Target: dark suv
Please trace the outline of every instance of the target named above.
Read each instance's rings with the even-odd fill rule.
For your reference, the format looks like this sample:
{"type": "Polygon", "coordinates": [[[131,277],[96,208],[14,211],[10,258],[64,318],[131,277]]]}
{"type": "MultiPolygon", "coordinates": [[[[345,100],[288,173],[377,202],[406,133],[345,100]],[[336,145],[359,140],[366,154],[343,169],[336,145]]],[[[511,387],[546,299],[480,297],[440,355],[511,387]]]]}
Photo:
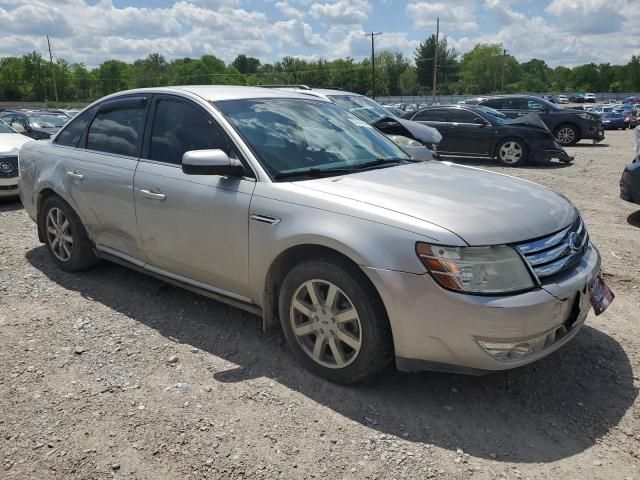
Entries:
{"type": "Polygon", "coordinates": [[[559,143],[565,146],[574,144],[583,139],[592,139],[595,143],[604,140],[604,131],[600,116],[579,110],[565,109],[559,106],[539,97],[522,95],[511,95],[509,96],[483,97],[465,101],[469,104],[475,104],[489,107],[499,111],[512,118],[516,118],[529,113],[538,113],[543,121],[556,137],[559,143]]]}

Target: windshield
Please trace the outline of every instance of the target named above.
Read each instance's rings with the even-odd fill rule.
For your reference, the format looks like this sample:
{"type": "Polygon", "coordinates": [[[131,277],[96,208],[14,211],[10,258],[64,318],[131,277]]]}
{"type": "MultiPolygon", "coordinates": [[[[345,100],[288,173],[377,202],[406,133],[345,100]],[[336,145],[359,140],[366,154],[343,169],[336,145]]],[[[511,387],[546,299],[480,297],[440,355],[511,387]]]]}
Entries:
{"type": "Polygon", "coordinates": [[[328,95],[328,98],[341,107],[358,116],[369,123],[372,124],[384,117],[393,117],[394,115],[379,104],[365,96],[357,95],[328,95]]]}
{"type": "Polygon", "coordinates": [[[0,120],[0,133],[16,133],[14,130],[9,127],[9,125],[2,120],[0,120]]]}
{"type": "Polygon", "coordinates": [[[275,177],[294,174],[312,170],[316,173],[338,168],[357,169],[373,162],[398,159],[402,161],[410,159],[400,148],[371,126],[332,103],[298,99],[254,99],[221,101],[215,103],[252,149],[268,172],[275,177]]]}
{"type": "Polygon", "coordinates": [[[484,106],[475,107],[482,113],[482,115],[494,125],[504,125],[509,123],[510,118],[498,111],[492,108],[484,106]]]}
{"type": "Polygon", "coordinates": [[[66,123],[65,120],[67,119],[51,115],[29,115],[28,117],[31,124],[36,128],[57,128],[62,127],[66,123]]]}

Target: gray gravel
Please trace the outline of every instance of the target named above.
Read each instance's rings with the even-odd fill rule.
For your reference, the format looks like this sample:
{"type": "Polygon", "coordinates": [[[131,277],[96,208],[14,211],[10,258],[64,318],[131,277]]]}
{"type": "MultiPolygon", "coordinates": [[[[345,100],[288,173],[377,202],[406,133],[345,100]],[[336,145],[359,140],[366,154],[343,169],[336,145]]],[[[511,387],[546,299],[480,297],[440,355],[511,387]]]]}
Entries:
{"type": "Polygon", "coordinates": [[[640,324],[640,276],[637,258],[640,251],[640,209],[618,200],[618,179],[633,150],[632,133],[608,132],[602,145],[581,144],[568,150],[577,158],[571,166],[553,164],[512,170],[480,162],[474,164],[539,182],[563,192],[581,209],[593,239],[603,255],[605,276],[618,298],[602,317],[589,316],[587,325],[571,344],[545,360],[519,370],[479,377],[429,373],[402,374],[390,369],[370,384],[347,388],[326,383],[298,367],[278,333],[263,334],[258,318],[106,262],[83,274],[68,274],[57,270],[37,239],[35,227],[17,202],[0,202],[0,479],[194,478],[591,478],[640,480],[640,324]]]}

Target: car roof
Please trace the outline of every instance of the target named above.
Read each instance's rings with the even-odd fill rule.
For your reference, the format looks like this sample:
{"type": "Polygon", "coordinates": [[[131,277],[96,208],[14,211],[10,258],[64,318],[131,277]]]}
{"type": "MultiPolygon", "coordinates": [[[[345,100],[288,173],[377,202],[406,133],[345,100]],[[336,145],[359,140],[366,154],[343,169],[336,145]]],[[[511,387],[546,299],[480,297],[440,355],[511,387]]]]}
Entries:
{"type": "Polygon", "coordinates": [[[187,86],[178,86],[151,88],[145,88],[123,91],[113,95],[155,93],[161,94],[180,93],[186,92],[200,97],[207,101],[214,102],[228,100],[268,98],[293,98],[308,99],[308,97],[296,92],[279,89],[275,89],[258,87],[236,86],[220,85],[189,85],[187,86]]]}

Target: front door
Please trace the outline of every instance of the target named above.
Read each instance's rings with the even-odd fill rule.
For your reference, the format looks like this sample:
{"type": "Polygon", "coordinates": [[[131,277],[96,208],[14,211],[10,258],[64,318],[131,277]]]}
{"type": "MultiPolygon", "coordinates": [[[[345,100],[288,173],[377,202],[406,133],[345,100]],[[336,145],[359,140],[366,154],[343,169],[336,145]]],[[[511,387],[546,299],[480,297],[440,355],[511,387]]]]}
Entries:
{"type": "Polygon", "coordinates": [[[429,108],[417,112],[412,118],[412,120],[432,127],[438,130],[442,137],[442,139],[437,146],[437,150],[442,153],[449,151],[450,143],[449,135],[450,127],[449,118],[450,116],[449,109],[441,108],[429,108]]]}
{"type": "Polygon", "coordinates": [[[208,111],[188,100],[177,97],[164,96],[155,98],[152,110],[152,123],[147,148],[135,174],[135,200],[138,229],[148,269],[169,273],[181,280],[185,279],[241,296],[248,294],[248,225],[249,205],[256,182],[250,178],[230,178],[213,175],[187,175],[182,172],[181,165],[182,156],[187,150],[220,149],[237,158],[237,153],[230,140],[208,111]]]}

